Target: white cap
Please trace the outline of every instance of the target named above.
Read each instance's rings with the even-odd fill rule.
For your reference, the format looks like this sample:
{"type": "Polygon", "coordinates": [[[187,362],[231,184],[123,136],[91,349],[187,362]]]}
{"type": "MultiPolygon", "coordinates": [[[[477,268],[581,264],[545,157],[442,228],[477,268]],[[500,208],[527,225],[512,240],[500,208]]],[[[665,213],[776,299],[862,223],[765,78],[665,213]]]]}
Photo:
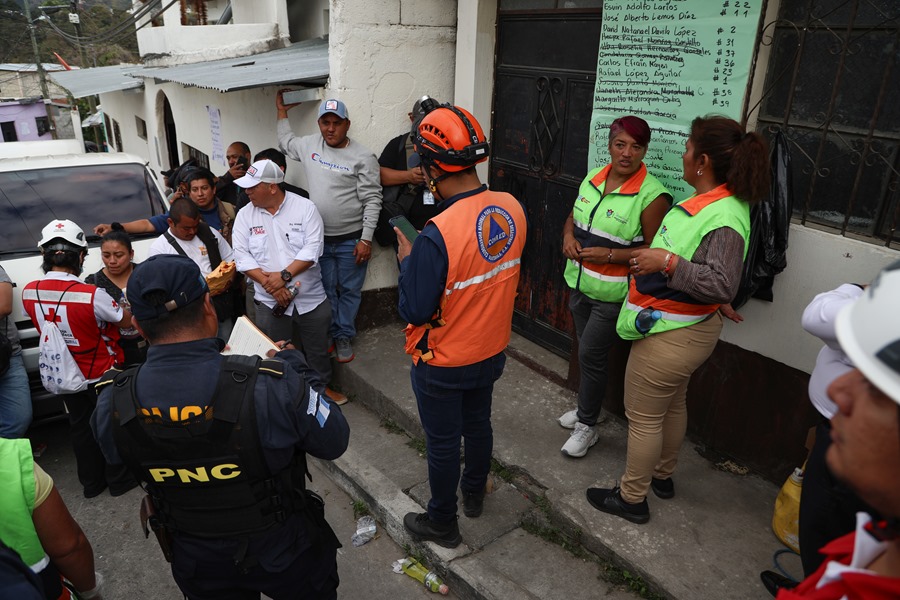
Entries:
{"type": "Polygon", "coordinates": [[[85,248],[88,246],[83,230],[76,224],[69,220],[53,220],[42,229],[42,236],[38,246],[43,247],[55,239],[59,239],[66,242],[70,245],[85,248]]]}
{"type": "Polygon", "coordinates": [[[900,303],[900,260],[885,267],[857,300],[839,313],[836,323],[837,336],[843,350],[869,381],[900,405],[900,319],[897,314],[900,303]]]}
{"type": "Polygon", "coordinates": [[[234,183],[243,188],[250,188],[262,183],[268,183],[279,184],[284,181],[284,172],[272,161],[267,159],[263,159],[252,164],[247,170],[244,176],[234,181],[234,183]]]}

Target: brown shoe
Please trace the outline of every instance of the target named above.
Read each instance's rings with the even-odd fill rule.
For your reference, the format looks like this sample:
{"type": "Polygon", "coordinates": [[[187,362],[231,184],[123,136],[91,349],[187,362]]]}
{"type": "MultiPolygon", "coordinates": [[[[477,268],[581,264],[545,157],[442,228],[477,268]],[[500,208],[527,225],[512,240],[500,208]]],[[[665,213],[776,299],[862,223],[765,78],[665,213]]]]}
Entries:
{"type": "Polygon", "coordinates": [[[325,390],[326,395],[331,399],[333,403],[338,405],[342,405],[346,404],[349,400],[347,396],[328,387],[326,387],[325,390]]]}

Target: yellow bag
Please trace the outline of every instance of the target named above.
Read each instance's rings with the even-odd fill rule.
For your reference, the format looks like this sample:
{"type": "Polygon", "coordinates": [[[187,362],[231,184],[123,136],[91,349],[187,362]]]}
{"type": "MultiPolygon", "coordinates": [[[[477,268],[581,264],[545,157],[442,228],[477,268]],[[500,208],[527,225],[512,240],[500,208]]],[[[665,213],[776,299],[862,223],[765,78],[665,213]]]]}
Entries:
{"type": "Polygon", "coordinates": [[[799,554],[799,510],[805,466],[805,462],[802,468],[795,468],[782,487],[775,501],[775,508],[772,523],[772,530],[782,543],[795,552],[799,554]]]}

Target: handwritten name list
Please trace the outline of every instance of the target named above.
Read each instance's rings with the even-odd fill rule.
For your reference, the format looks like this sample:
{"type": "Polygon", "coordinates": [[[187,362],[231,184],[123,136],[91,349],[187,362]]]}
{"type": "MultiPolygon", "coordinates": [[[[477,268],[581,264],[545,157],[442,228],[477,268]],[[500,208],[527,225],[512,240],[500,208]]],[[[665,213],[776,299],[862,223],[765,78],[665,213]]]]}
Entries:
{"type": "Polygon", "coordinates": [[[714,113],[740,120],[756,38],[762,0],[652,0],[637,1],[612,0],[604,3],[603,17],[591,127],[588,169],[608,163],[608,129],[614,119],[628,114],[643,117],[652,128],[652,137],[645,160],[649,170],[681,200],[693,192],[682,180],[682,155],[690,124],[694,117],[714,113]]]}

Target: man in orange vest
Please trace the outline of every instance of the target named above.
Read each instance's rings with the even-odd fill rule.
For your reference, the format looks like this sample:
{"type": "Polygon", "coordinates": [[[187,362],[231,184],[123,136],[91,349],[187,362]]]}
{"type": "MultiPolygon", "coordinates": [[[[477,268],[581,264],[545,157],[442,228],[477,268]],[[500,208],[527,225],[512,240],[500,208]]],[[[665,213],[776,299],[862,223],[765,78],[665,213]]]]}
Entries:
{"type": "Polygon", "coordinates": [[[472,519],[481,515],[494,438],[490,420],[493,385],[503,371],[520,268],[527,227],[524,209],[511,194],[489,191],[476,174],[475,165],[486,160],[490,151],[481,126],[469,112],[448,104],[437,106],[433,99],[423,103],[426,114],[412,134],[428,187],[441,206],[441,212],[427,223],[413,245],[397,228],[400,261],[399,312],[408,321],[406,350],[412,357],[411,380],[426,437],[431,498],[425,513],[407,513],[403,522],[415,539],[431,541],[445,547],[454,548],[462,542],[457,521],[457,484],[462,492],[465,515],[472,519]],[[465,465],[460,479],[460,439],[465,438],[465,465]]]}

